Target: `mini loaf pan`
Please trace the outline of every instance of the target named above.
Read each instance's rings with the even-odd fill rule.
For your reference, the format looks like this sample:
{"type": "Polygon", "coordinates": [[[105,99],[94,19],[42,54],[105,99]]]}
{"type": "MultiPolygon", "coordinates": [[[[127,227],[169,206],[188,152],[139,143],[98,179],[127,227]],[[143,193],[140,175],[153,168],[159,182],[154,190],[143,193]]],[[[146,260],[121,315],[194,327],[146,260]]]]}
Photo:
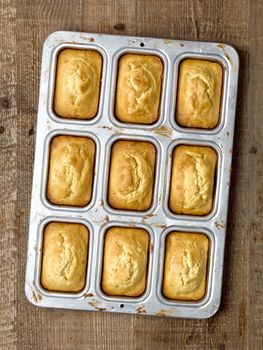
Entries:
{"type": "Polygon", "coordinates": [[[54,32],[45,40],[43,51],[39,100],[31,206],[25,291],[28,300],[36,306],[98,311],[102,311],[161,316],[193,318],[208,318],[218,310],[220,304],[229,191],[239,63],[238,55],[231,46],[219,43],[198,42],[71,32],[54,32]],[[89,137],[96,143],[92,199],[85,207],[54,205],[48,201],[46,194],[49,166],[49,157],[51,140],[58,135],[67,135],[89,137]],[[153,197],[151,207],[145,211],[118,210],[111,207],[107,201],[109,170],[112,145],[119,140],[148,141],[156,148],[156,162],[153,197]],[[85,286],[79,293],[54,292],[44,289],[40,282],[43,247],[43,235],[46,225],[51,222],[80,223],[89,229],[89,244],[85,286]],[[104,236],[109,227],[133,227],[145,229],[149,233],[150,245],[148,256],[146,290],[138,297],[119,297],[106,295],[101,288],[104,236]],[[94,118],[87,120],[61,118],[53,110],[57,58],[60,52],[66,48],[97,51],[103,59],[98,110],[94,118]],[[152,125],[121,123],[114,115],[119,58],[128,53],[154,55],[160,58],[163,65],[163,77],[158,119],[152,125]],[[212,147],[217,155],[213,207],[210,213],[204,216],[190,215],[175,215],[168,206],[173,149],[180,144],[212,147]],[[214,129],[199,129],[182,127],[176,123],[175,116],[178,81],[178,71],[181,62],[187,58],[208,60],[220,63],[223,70],[223,80],[219,122],[214,129]],[[170,300],[163,296],[162,287],[166,236],[173,231],[181,232],[202,233],[209,239],[209,246],[205,296],[200,300],[194,301],[170,300]]]}

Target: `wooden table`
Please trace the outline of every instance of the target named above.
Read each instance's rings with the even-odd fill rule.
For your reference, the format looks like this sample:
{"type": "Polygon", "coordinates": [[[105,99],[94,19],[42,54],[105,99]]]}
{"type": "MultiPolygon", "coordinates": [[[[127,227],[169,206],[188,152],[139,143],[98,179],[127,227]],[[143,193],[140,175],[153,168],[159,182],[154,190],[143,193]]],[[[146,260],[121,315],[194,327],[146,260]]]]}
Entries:
{"type": "Polygon", "coordinates": [[[0,167],[0,194],[1,202],[0,223],[1,227],[0,242],[0,348],[4,350],[15,349],[76,349],[152,349],[162,350],[173,349],[236,349],[263,350],[262,325],[262,276],[263,151],[263,0],[170,1],[100,0],[51,1],[1,0],[0,11],[0,167]],[[237,109],[235,141],[224,276],[221,308],[215,316],[207,320],[191,320],[62,310],[37,308],[28,303],[24,295],[24,284],[34,149],[42,44],[47,35],[55,30],[69,30],[223,42],[233,45],[239,51],[241,67],[237,109]]]}

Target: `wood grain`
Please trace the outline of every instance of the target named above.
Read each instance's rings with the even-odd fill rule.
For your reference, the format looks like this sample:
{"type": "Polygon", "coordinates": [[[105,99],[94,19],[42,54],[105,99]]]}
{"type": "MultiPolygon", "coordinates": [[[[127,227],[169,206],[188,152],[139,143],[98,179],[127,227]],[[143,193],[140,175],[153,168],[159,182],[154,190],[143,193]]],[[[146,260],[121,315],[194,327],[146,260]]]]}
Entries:
{"type": "Polygon", "coordinates": [[[239,349],[263,350],[262,262],[263,180],[262,117],[263,113],[263,0],[244,0],[234,1],[218,0],[152,1],[114,0],[110,1],[96,0],[56,1],[0,0],[0,188],[0,282],[0,349],[64,349],[137,349],[154,349],[159,350],[180,349],[239,349]],[[222,300],[221,308],[215,316],[207,320],[193,320],[135,316],[37,308],[29,304],[24,297],[24,284],[34,145],[42,45],[46,36],[56,30],[69,30],[224,42],[237,47],[241,63],[232,178],[222,300]]]}

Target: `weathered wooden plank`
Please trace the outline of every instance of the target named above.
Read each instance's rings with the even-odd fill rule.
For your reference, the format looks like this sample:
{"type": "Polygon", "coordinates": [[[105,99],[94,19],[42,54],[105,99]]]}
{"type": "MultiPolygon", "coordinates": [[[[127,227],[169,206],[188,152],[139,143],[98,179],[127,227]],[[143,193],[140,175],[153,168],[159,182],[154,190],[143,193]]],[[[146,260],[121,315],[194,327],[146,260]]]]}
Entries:
{"type": "Polygon", "coordinates": [[[250,246],[248,259],[249,263],[249,273],[248,304],[249,312],[248,320],[249,336],[248,343],[251,349],[263,349],[263,275],[262,271],[263,263],[263,168],[263,126],[262,122],[263,108],[263,63],[262,59],[263,55],[263,2],[259,0],[251,2],[249,14],[250,18],[249,25],[249,48],[250,57],[248,91],[248,112],[249,140],[248,147],[249,151],[246,156],[248,160],[249,170],[249,195],[247,200],[249,217],[248,216],[249,227],[248,234],[250,246]]]}
{"type": "MultiPolygon", "coordinates": [[[[17,249],[16,244],[17,224],[16,226],[15,214],[17,194],[16,181],[17,177],[16,158],[17,143],[16,134],[17,129],[15,92],[16,86],[15,55],[16,51],[15,34],[15,11],[16,9],[14,1],[7,1],[3,9],[0,21],[0,92],[0,193],[0,286],[0,349],[8,349],[12,350],[16,348],[16,329],[15,325],[16,311],[16,306],[15,302],[16,290],[17,271],[15,263],[17,249]]],[[[1,3],[0,8],[3,8],[1,3]]]]}

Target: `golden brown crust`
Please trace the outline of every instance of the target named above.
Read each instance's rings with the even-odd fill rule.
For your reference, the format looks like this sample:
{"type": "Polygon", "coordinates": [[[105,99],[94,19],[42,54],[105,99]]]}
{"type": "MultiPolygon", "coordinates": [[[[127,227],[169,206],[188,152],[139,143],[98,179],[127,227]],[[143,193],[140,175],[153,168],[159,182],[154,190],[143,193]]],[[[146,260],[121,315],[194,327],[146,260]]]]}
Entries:
{"type": "Polygon", "coordinates": [[[134,123],[151,124],[157,120],[159,116],[159,108],[161,96],[161,91],[163,75],[163,65],[161,60],[158,56],[151,55],[124,54],[119,60],[115,110],[116,116],[122,122],[134,123]]]}
{"type": "Polygon", "coordinates": [[[87,228],[81,224],[63,223],[55,222],[47,225],[44,232],[43,255],[41,277],[41,283],[44,288],[51,291],[72,292],[79,292],[85,287],[87,258],[88,242],[88,237],[89,233],[87,228]]]}
{"type": "Polygon", "coordinates": [[[150,208],[152,202],[154,181],[156,151],[154,146],[150,142],[132,141],[118,141],[112,146],[111,156],[109,182],[108,197],[109,204],[115,209],[146,210],[150,208]]]}
{"type": "Polygon", "coordinates": [[[97,114],[100,91],[100,85],[102,65],[102,59],[99,53],[89,50],[64,49],[59,55],[57,63],[56,81],[54,101],[54,109],[58,116],[68,118],[91,119],[97,114]]]}
{"type": "Polygon", "coordinates": [[[219,63],[209,61],[193,59],[186,59],[181,63],[179,68],[178,91],[177,103],[176,120],[180,126],[212,129],[218,124],[220,107],[222,83],[222,69],[219,63]]]}
{"type": "Polygon", "coordinates": [[[176,147],[173,153],[173,159],[171,180],[170,189],[169,206],[172,211],[177,214],[207,215],[211,211],[213,203],[215,169],[217,160],[216,152],[210,147],[204,146],[197,146],[181,145],[176,147]]]}
{"type": "Polygon", "coordinates": [[[165,256],[164,273],[162,290],[165,297],[172,299],[183,300],[199,300],[204,296],[206,288],[206,279],[207,259],[209,243],[208,239],[204,234],[173,232],[167,235],[166,241],[165,256]]]}
{"type": "Polygon", "coordinates": [[[142,294],[146,287],[147,267],[148,257],[149,237],[148,233],[143,229],[135,228],[113,227],[105,233],[103,269],[102,278],[102,289],[106,294],[114,296],[125,296],[136,297],[142,294]]]}
{"type": "Polygon", "coordinates": [[[89,137],[62,136],[58,136],[53,138],[50,149],[50,158],[47,191],[47,197],[51,203],[62,205],[83,206],[87,205],[90,201],[92,193],[93,173],[95,153],[95,143],[89,137]]]}

